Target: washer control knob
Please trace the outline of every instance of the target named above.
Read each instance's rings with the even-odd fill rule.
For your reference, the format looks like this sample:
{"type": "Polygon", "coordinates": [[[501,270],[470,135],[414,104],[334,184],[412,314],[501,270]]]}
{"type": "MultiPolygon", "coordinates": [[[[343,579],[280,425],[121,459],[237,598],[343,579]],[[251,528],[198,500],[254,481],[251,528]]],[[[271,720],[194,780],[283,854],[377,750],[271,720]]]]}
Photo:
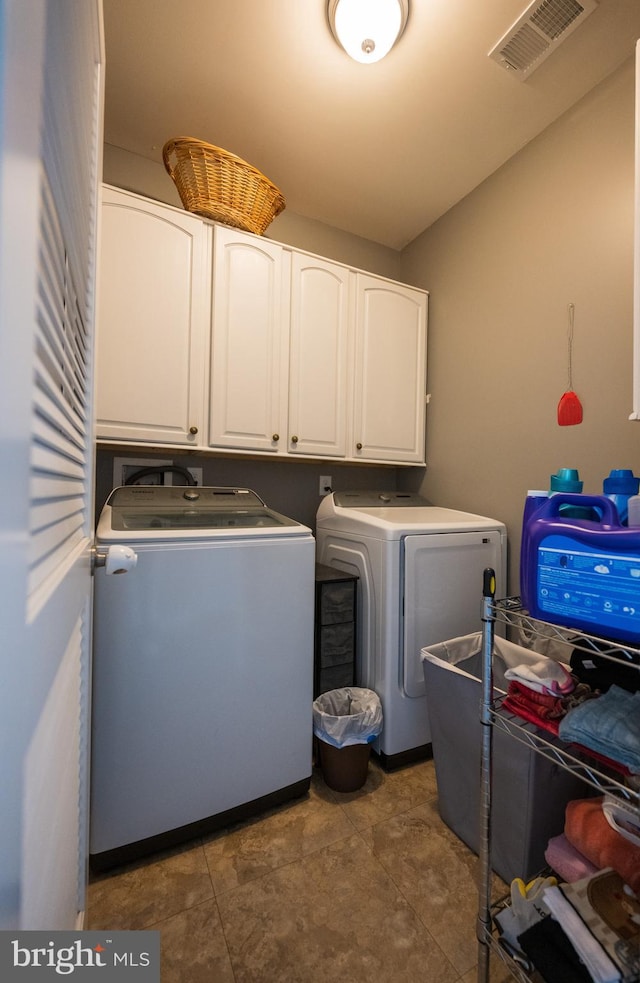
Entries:
{"type": "Polygon", "coordinates": [[[189,501],[194,501],[199,500],[200,494],[197,490],[187,489],[183,494],[183,498],[189,501]]]}

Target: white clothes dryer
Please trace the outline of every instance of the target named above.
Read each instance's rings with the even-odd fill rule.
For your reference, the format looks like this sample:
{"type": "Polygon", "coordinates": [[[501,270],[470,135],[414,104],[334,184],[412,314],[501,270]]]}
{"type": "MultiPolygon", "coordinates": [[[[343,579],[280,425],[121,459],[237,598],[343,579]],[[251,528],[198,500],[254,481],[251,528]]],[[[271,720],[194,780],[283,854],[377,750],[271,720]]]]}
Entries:
{"type": "Polygon", "coordinates": [[[372,689],[381,697],[384,729],[373,745],[384,768],[390,769],[431,755],[431,738],[421,657],[422,647],[480,630],[483,569],[495,569],[498,597],[505,591],[507,532],[503,522],[470,513],[434,506],[414,492],[333,492],[324,498],[317,512],[316,531],[318,562],[358,575],[357,684],[372,689]]]}

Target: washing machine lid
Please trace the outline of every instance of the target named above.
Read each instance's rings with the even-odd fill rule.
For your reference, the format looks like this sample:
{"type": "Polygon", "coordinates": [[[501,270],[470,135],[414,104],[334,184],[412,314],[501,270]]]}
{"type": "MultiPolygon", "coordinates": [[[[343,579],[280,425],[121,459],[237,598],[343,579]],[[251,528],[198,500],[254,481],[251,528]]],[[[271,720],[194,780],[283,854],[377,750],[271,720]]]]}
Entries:
{"type": "Polygon", "coordinates": [[[269,535],[307,535],[311,532],[306,526],[269,508],[255,492],[245,488],[207,486],[145,486],[132,485],[117,488],[111,493],[103,510],[98,524],[97,535],[100,540],[198,539],[226,536],[242,538],[269,535]]]}
{"type": "Polygon", "coordinates": [[[317,513],[317,530],[333,529],[374,538],[389,540],[401,539],[408,535],[492,529],[505,530],[504,524],[495,519],[466,512],[430,505],[426,499],[414,493],[390,492],[334,492],[324,498],[317,513]]]}

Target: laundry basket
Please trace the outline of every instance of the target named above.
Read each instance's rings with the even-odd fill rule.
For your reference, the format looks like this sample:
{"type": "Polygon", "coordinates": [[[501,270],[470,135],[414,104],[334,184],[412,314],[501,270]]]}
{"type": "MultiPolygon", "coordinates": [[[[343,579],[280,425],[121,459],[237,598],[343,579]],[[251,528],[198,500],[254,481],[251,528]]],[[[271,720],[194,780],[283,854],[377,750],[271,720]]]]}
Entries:
{"type": "MultiPolygon", "coordinates": [[[[479,632],[423,648],[422,657],[437,785],[439,813],[444,822],[477,854],[479,847],[481,734],[480,709],[482,693],[482,634],[479,632]]],[[[522,743],[493,728],[492,807],[492,868],[508,883],[516,877],[532,878],[545,866],[544,853],[550,838],[563,832],[566,804],[570,799],[584,797],[584,784],[576,777],[522,743]]],[[[500,693],[507,690],[504,674],[507,668],[541,659],[539,655],[496,636],[492,658],[495,689],[500,693]]],[[[526,729],[536,731],[535,725],[522,723],[526,729]]]]}
{"type": "Polygon", "coordinates": [[[261,235],[274,218],[285,209],[285,200],[278,188],[256,168],[241,158],[223,149],[190,137],[175,137],[166,142],[163,148],[163,159],[165,167],[175,184],[185,209],[215,221],[261,235]]]}

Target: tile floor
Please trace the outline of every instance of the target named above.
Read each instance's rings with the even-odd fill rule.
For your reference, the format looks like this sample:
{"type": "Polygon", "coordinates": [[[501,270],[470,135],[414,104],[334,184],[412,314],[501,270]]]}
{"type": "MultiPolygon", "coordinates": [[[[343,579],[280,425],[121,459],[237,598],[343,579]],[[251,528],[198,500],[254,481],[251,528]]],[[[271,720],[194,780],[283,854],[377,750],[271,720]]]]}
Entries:
{"type": "MultiPolygon", "coordinates": [[[[162,983],[415,983],[475,983],[477,978],[475,929],[477,859],[439,819],[433,762],[424,762],[386,774],[372,759],[364,788],[344,794],[329,789],[316,769],[308,796],[170,851],[93,878],[89,887],[87,929],[157,929],[161,933],[162,983]]],[[[510,978],[502,964],[492,964],[491,983],[503,983],[510,978]]]]}

